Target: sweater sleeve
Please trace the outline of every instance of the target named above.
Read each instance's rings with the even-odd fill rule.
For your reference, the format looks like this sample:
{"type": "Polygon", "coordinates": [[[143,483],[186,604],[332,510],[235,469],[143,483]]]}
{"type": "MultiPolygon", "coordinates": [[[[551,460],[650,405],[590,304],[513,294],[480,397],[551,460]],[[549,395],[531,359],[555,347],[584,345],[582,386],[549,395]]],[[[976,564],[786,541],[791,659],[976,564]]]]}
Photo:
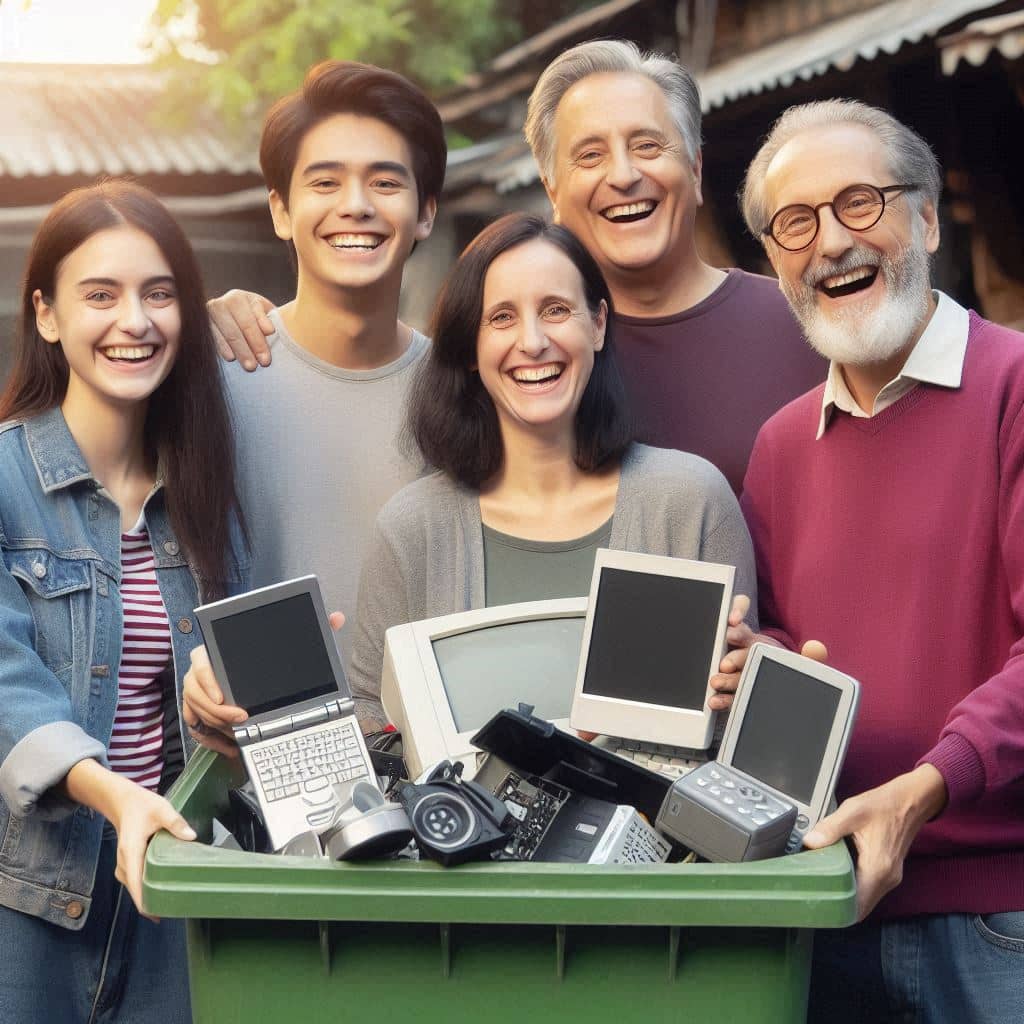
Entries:
{"type": "Polygon", "coordinates": [[[997,513],[1001,553],[1016,629],[1016,639],[1001,670],[980,684],[951,709],[935,746],[917,762],[933,764],[941,773],[948,789],[948,807],[965,806],[984,793],[995,791],[1024,777],[1024,531],[1020,528],[1024,520],[1024,408],[1022,404],[1000,435],[1000,488],[997,513]]]}
{"type": "Polygon", "coordinates": [[[734,595],[747,595],[750,599],[750,608],[745,621],[755,633],[759,630],[758,599],[758,585],[756,577],[755,560],[750,535],[735,496],[723,477],[710,498],[715,514],[702,540],[700,558],[705,561],[735,566],[734,595]]]}
{"type": "Polygon", "coordinates": [[[758,605],[760,632],[775,639],[790,650],[797,650],[797,644],[783,627],[778,601],[771,581],[778,576],[773,570],[770,526],[772,519],[773,478],[772,467],[772,447],[763,427],[757,436],[744,481],[740,504],[751,538],[756,566],[758,605]]]}
{"type": "Polygon", "coordinates": [[[389,527],[386,508],[377,519],[370,549],[363,563],[358,591],[355,628],[353,632],[350,683],[358,719],[367,732],[381,728],[388,720],[380,699],[386,629],[410,620],[403,562],[389,527]]]}

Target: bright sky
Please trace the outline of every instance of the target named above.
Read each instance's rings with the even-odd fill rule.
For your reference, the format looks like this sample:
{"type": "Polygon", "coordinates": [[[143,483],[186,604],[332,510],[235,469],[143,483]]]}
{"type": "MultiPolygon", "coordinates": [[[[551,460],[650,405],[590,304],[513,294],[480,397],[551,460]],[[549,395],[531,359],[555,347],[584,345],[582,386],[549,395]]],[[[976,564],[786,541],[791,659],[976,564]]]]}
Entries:
{"type": "Polygon", "coordinates": [[[23,0],[0,0],[0,61],[88,63],[140,62],[145,56],[139,44],[149,17],[158,0],[23,0]]]}

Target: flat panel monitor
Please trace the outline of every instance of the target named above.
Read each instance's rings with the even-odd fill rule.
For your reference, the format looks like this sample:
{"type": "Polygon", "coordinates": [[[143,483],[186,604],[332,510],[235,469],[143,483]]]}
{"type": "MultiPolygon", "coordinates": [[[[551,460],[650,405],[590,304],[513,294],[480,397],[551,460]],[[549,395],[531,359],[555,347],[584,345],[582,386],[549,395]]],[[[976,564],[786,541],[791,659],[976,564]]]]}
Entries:
{"type": "Polygon", "coordinates": [[[567,729],[582,640],[587,603],[586,597],[531,602],[473,610],[393,627],[386,633],[381,695],[386,713],[402,734],[404,755],[412,778],[441,759],[463,760],[466,779],[476,773],[480,751],[470,743],[471,737],[499,711],[524,703],[533,705],[535,715],[567,729]]]}
{"type": "Polygon", "coordinates": [[[859,684],[852,677],[795,653],[763,644],[755,644],[750,650],[723,736],[718,761],[736,768],[777,791],[797,805],[803,820],[798,819],[798,829],[804,831],[826,813],[849,741],[859,700],[859,684]]]}
{"type": "Polygon", "coordinates": [[[574,728],[648,742],[706,750],[713,734],[714,713],[708,709],[709,681],[724,654],[728,614],[732,596],[735,567],[705,562],[601,549],[597,552],[580,662],[570,720],[574,728]]]}

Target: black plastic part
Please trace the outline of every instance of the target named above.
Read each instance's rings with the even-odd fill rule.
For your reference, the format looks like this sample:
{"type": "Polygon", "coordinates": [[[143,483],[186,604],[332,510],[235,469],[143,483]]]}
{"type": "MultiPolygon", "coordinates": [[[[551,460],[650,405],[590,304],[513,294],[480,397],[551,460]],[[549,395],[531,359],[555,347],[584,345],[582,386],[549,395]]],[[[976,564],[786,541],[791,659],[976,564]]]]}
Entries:
{"type": "Polygon", "coordinates": [[[618,804],[633,806],[651,822],[655,820],[671,784],[670,780],[555,727],[551,723],[535,717],[521,706],[521,710],[503,710],[496,715],[471,738],[473,744],[521,771],[557,782],[584,795],[618,804]]]}

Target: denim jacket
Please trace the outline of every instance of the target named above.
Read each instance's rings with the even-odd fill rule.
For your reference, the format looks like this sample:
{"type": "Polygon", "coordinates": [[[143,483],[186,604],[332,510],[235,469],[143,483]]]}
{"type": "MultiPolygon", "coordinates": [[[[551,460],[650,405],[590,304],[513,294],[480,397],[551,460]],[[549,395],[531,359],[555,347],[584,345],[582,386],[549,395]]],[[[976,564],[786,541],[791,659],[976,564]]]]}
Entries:
{"type": "MultiPolygon", "coordinates": [[[[100,815],[63,797],[57,787],[74,764],[89,756],[104,764],[115,712],[122,634],[119,508],[93,477],[58,408],[35,417],[0,424],[0,782],[0,903],[70,929],[81,929],[88,914],[104,822],[100,815]]],[[[202,639],[192,611],[203,597],[170,527],[160,482],[146,500],[143,512],[154,554],[157,580],[169,619],[179,710],[182,679],[190,663],[189,653],[202,639]]],[[[242,591],[245,573],[237,556],[229,573],[229,592],[242,591]]],[[[186,756],[194,748],[178,714],[186,756]]]]}

